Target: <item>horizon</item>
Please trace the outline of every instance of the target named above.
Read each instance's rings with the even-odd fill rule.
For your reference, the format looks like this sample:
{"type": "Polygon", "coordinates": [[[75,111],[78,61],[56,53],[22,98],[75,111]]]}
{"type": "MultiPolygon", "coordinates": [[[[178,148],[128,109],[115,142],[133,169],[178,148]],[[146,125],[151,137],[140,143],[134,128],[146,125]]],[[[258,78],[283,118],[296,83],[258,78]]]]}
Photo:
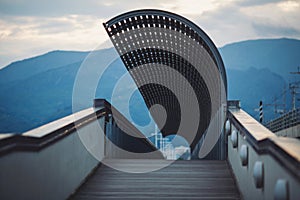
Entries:
{"type": "Polygon", "coordinates": [[[188,2],[183,0],[177,0],[173,1],[169,0],[162,2],[158,0],[135,1],[127,2],[116,0],[112,0],[111,2],[91,0],[71,2],[67,0],[56,2],[55,0],[42,2],[34,0],[22,2],[17,2],[6,0],[2,0],[0,4],[0,69],[14,62],[56,50],[89,51],[93,49],[105,41],[109,39],[102,25],[103,22],[122,13],[138,9],[159,9],[169,11],[183,16],[192,21],[205,31],[213,41],[218,48],[222,47],[227,44],[248,40],[283,38],[289,38],[300,39],[300,2],[295,0],[265,0],[261,1],[239,0],[235,0],[223,2],[204,0],[189,0],[188,2]]]}
{"type": "MultiPolygon", "coordinates": [[[[108,46],[110,47],[104,47],[100,49],[88,50],[83,50],[61,49],[56,49],[45,52],[41,52],[40,54],[34,55],[28,57],[22,58],[18,60],[14,60],[7,64],[3,66],[0,66],[0,70],[1,70],[17,62],[21,62],[30,59],[35,58],[41,56],[43,56],[49,53],[56,52],[66,52],[85,53],[89,53],[93,51],[109,49],[114,48],[113,46],[108,46]]],[[[300,39],[294,38],[280,37],[278,38],[263,38],[255,39],[243,40],[230,43],[224,44],[223,46],[219,47],[217,46],[218,49],[224,48],[225,46],[240,43],[249,41],[253,41],[270,40],[284,40],[282,39],[291,40],[296,40],[300,41],[300,39]]]]}

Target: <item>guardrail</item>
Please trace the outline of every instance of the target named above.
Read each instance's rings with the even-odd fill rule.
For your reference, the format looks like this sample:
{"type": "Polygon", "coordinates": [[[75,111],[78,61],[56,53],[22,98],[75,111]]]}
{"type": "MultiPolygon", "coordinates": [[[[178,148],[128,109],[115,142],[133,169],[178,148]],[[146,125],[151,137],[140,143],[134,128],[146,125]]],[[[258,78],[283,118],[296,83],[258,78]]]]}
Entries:
{"type": "Polygon", "coordinates": [[[98,159],[104,158],[104,138],[99,138],[97,134],[92,131],[104,117],[103,109],[96,110],[90,108],[50,123],[27,132],[22,135],[2,135],[0,142],[0,171],[1,175],[0,182],[0,199],[66,199],[85,179],[90,174],[92,170],[98,166],[99,160],[92,156],[82,143],[79,135],[75,130],[79,130],[87,136],[94,139],[93,140],[98,147],[98,159]]]}
{"type": "MultiPolygon", "coordinates": [[[[105,100],[97,100],[95,103],[95,108],[90,108],[73,114],[27,132],[22,135],[0,134],[0,199],[66,199],[84,182],[86,177],[99,165],[101,160],[107,157],[118,158],[123,155],[111,145],[116,137],[122,135],[123,141],[118,140],[119,149],[123,148],[128,140],[132,140],[130,144],[136,143],[130,146],[129,151],[134,149],[136,145],[143,151],[147,152],[156,150],[152,144],[123,116],[105,100]],[[125,129],[134,135],[130,137],[123,136],[125,129]],[[103,130],[104,134],[97,131],[100,126],[103,130]],[[87,139],[87,144],[82,140],[87,139]],[[107,139],[109,136],[113,140],[107,139]]],[[[155,158],[163,158],[162,154],[156,151],[155,158]]]]}
{"type": "Polygon", "coordinates": [[[94,108],[102,108],[102,107],[106,110],[105,125],[105,133],[107,140],[105,140],[105,153],[106,158],[120,158],[148,159],[164,159],[162,154],[147,137],[146,137],[131,123],[113,106],[108,102],[102,99],[94,99],[94,108]]]}
{"type": "Polygon", "coordinates": [[[262,125],[241,109],[237,107],[230,107],[228,113],[228,120],[226,123],[226,133],[228,140],[228,159],[237,181],[239,187],[244,199],[300,199],[300,141],[293,138],[286,138],[277,136],[262,125]]]}
{"type": "Polygon", "coordinates": [[[78,129],[100,118],[105,116],[106,112],[104,108],[96,110],[90,108],[85,110],[84,110],[52,122],[37,128],[24,133],[22,135],[12,134],[0,134],[0,156],[5,155],[13,151],[39,151],[73,133],[78,129]]]}
{"type": "Polygon", "coordinates": [[[284,114],[278,118],[274,120],[267,122],[265,125],[268,129],[275,133],[281,131],[281,130],[289,128],[297,125],[300,124],[300,108],[297,108],[297,109],[284,114]]]}

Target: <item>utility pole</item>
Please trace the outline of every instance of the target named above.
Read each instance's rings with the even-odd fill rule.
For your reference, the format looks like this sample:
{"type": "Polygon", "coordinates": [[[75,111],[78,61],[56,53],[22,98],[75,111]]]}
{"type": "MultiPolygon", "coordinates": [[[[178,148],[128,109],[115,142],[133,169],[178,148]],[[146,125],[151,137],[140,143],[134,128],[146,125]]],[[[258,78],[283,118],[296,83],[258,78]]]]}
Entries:
{"type": "MultiPolygon", "coordinates": [[[[277,103],[278,97],[275,97],[274,95],[274,100],[273,102],[275,103],[267,103],[263,105],[266,106],[274,106],[274,113],[276,114],[280,113],[278,114],[282,114],[286,112],[286,106],[285,102],[281,103],[277,103]],[[278,109],[278,107],[280,107],[284,109],[278,109]]],[[[285,92],[287,91],[284,91],[283,96],[284,94],[284,100],[282,101],[285,101],[285,92]]]]}
{"type": "MultiPolygon", "coordinates": [[[[274,106],[274,113],[277,114],[281,114],[285,113],[285,109],[286,105],[284,101],[282,104],[278,103],[277,104],[278,97],[274,96],[274,103],[270,104],[264,104],[267,106],[274,106]],[[277,107],[282,106],[280,107],[284,109],[280,109],[277,107]]],[[[284,100],[285,98],[285,92],[287,91],[284,91],[283,96],[284,94],[284,100]]]]}
{"type": "Polygon", "coordinates": [[[285,101],[286,91],[285,89],[282,94],[278,97],[274,96],[274,100],[273,103],[264,103],[264,105],[262,101],[260,101],[259,106],[259,108],[256,108],[255,111],[258,112],[259,112],[259,120],[262,124],[264,116],[263,107],[274,106],[274,113],[277,114],[282,114],[286,112],[286,105],[285,101]],[[282,96],[283,96],[284,100],[283,101],[285,102],[281,103],[277,103],[277,100],[282,96]],[[282,107],[284,109],[279,109],[278,107],[282,107]]]}
{"type": "Polygon", "coordinates": [[[284,113],[288,112],[287,111],[287,105],[286,100],[287,92],[286,83],[284,86],[283,100],[284,108],[284,113]]]}
{"type": "Polygon", "coordinates": [[[300,67],[298,67],[298,71],[296,72],[290,72],[290,74],[296,74],[300,75],[300,67]]]}
{"type": "MultiPolygon", "coordinates": [[[[300,81],[295,81],[297,82],[293,82],[289,84],[289,89],[291,90],[292,98],[292,107],[293,109],[291,110],[295,110],[296,108],[296,95],[300,93],[296,90],[300,88],[300,81]]],[[[298,71],[294,72],[290,72],[290,74],[299,75],[300,75],[300,67],[298,67],[298,71]]]]}
{"type": "Polygon", "coordinates": [[[291,83],[290,82],[289,87],[291,91],[292,97],[292,110],[295,110],[296,108],[296,95],[300,93],[296,90],[300,88],[299,84],[300,86],[300,81],[298,82],[291,83]]]}

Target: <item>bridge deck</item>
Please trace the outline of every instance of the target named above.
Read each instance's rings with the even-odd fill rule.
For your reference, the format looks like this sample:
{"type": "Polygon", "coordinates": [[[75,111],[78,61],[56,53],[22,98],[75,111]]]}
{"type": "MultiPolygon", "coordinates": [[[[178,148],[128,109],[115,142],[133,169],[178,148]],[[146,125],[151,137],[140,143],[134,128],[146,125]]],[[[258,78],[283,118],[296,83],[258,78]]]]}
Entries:
{"type": "MultiPolygon", "coordinates": [[[[240,199],[240,195],[229,167],[227,161],[176,161],[167,167],[160,170],[148,173],[129,173],[121,172],[103,165],[99,167],[89,179],[82,186],[72,198],[73,199],[240,199]]],[[[108,160],[126,169],[141,169],[141,167],[148,167],[157,166],[161,162],[168,162],[170,161],[152,160],[108,160]]]]}

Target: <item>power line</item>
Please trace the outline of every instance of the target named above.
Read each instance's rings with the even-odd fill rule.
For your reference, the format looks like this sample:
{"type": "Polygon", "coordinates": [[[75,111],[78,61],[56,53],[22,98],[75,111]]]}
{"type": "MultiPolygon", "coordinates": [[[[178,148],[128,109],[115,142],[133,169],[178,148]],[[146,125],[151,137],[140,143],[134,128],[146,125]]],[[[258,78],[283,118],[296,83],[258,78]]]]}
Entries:
{"type": "MultiPolygon", "coordinates": [[[[274,99],[270,102],[272,103],[264,103],[264,107],[268,107],[269,106],[273,107],[274,105],[274,113],[277,114],[283,114],[287,112],[287,102],[286,102],[288,90],[292,91],[291,92],[292,98],[292,107],[294,111],[296,108],[296,101],[298,101],[300,100],[298,97],[297,99],[297,94],[300,94],[300,92],[296,91],[300,88],[300,81],[296,81],[296,82],[289,83],[289,87],[287,88],[285,84],[283,90],[278,96],[274,96],[274,99]],[[278,103],[278,101],[282,101],[284,103],[278,103]]],[[[263,113],[261,109],[259,109],[263,107],[261,106],[258,108],[254,109],[257,113],[258,111],[260,121],[264,120],[263,119],[263,113]]],[[[300,67],[298,67],[298,71],[294,72],[290,72],[290,74],[296,75],[300,75],[300,67]]]]}
{"type": "Polygon", "coordinates": [[[292,109],[295,110],[296,108],[296,95],[299,94],[300,94],[300,93],[296,90],[300,88],[300,81],[298,82],[294,82],[289,84],[289,87],[291,91],[292,97],[292,109]]]}
{"type": "Polygon", "coordinates": [[[298,67],[298,71],[296,72],[290,72],[290,74],[296,74],[300,75],[300,67],[298,67]]]}
{"type": "MultiPolygon", "coordinates": [[[[291,92],[292,98],[292,110],[295,110],[296,108],[296,100],[297,100],[299,99],[296,99],[296,95],[299,94],[300,94],[297,90],[300,88],[300,81],[297,81],[293,82],[289,84],[289,88],[291,92]]],[[[298,71],[296,72],[290,72],[290,74],[299,75],[300,75],[300,67],[298,67],[298,71]]]]}

